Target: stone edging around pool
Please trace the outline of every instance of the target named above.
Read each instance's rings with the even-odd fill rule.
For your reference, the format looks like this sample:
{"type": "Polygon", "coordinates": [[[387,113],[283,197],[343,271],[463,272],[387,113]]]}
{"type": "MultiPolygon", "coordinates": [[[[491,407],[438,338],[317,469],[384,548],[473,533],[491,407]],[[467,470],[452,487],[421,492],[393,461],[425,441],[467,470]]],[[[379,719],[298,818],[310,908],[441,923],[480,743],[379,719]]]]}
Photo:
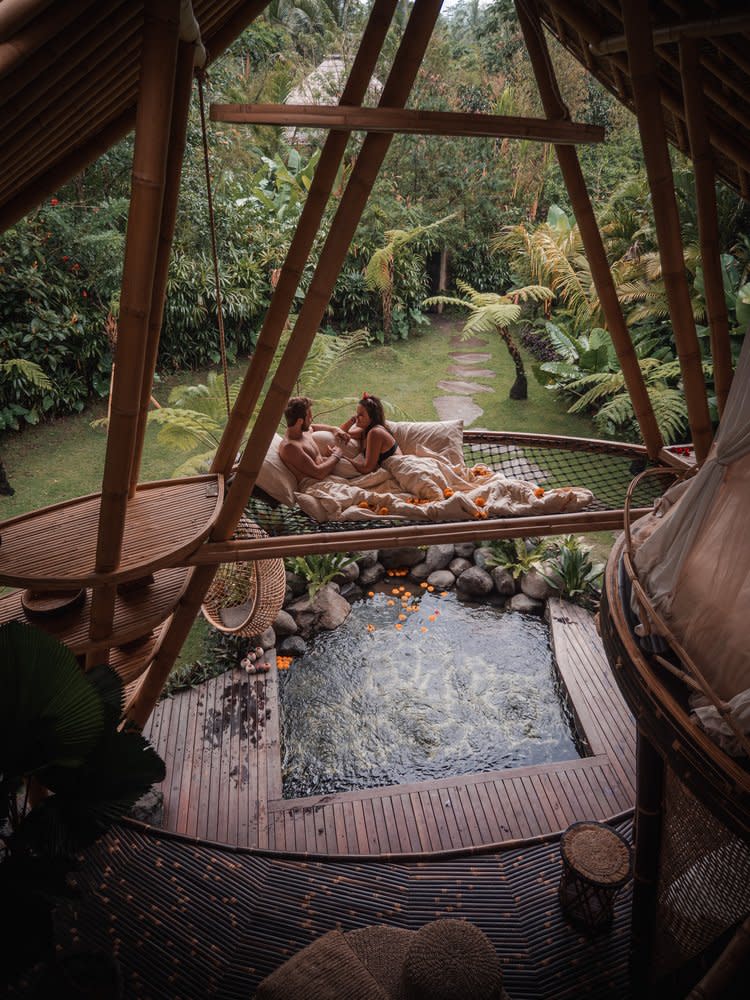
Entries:
{"type": "Polygon", "coordinates": [[[532,570],[515,579],[507,569],[487,566],[488,550],[472,542],[454,544],[438,544],[424,548],[412,546],[360,553],[334,582],[323,587],[311,601],[307,594],[307,582],[302,575],[287,571],[287,588],[284,605],[272,626],[258,638],[258,644],[267,651],[275,648],[279,656],[294,657],[303,655],[309,638],[319,631],[335,629],[348,617],[352,603],[365,597],[377,586],[390,577],[441,591],[455,589],[459,597],[525,613],[543,615],[547,599],[560,594],[538,571],[532,570]]]}

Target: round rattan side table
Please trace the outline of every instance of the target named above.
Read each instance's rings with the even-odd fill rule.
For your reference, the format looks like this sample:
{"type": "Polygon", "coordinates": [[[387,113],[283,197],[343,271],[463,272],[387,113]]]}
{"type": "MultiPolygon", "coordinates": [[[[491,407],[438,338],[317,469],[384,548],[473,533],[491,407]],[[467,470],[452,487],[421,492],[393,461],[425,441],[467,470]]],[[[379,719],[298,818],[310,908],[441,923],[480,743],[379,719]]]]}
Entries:
{"type": "Polygon", "coordinates": [[[591,934],[606,930],[612,923],[614,901],[618,891],[630,880],[632,872],[632,855],[630,845],[622,836],[606,824],[592,821],[573,823],[560,838],[560,849],[563,867],[559,888],[559,899],[564,915],[571,924],[591,934]]]}

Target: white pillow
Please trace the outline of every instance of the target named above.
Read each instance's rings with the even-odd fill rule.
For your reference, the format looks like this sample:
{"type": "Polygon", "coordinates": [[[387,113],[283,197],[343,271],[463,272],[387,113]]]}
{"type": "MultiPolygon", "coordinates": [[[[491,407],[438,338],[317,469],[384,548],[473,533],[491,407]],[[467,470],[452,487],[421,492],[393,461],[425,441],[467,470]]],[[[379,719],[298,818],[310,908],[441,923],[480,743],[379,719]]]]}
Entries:
{"type": "Polygon", "coordinates": [[[404,454],[416,455],[421,453],[421,449],[427,449],[442,456],[445,460],[454,465],[464,465],[463,444],[463,420],[448,420],[431,422],[387,422],[387,427],[391,431],[404,454]]]}
{"type": "Polygon", "coordinates": [[[313,431],[313,437],[323,457],[327,456],[329,447],[337,445],[341,448],[344,457],[341,458],[330,474],[348,479],[353,478],[362,474],[351,463],[349,459],[357,456],[360,452],[360,447],[358,441],[352,440],[342,445],[337,443],[334,432],[324,430],[313,431]]]}
{"type": "Polygon", "coordinates": [[[282,439],[279,435],[275,434],[257,478],[256,483],[261,489],[284,505],[292,507],[296,504],[294,494],[298,487],[296,477],[279,456],[278,449],[282,439]]]}

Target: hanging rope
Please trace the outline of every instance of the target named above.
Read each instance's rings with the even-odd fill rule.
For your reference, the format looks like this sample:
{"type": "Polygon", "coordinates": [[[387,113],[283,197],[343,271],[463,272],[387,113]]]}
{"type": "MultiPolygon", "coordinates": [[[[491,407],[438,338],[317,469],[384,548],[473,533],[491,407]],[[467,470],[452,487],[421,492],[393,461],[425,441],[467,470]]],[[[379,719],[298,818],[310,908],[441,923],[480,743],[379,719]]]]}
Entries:
{"type": "Polygon", "coordinates": [[[202,138],[211,242],[215,284],[220,353],[224,383],[226,410],[228,418],[231,410],[229,392],[228,373],[219,268],[211,184],[203,83],[205,73],[201,68],[196,70],[198,85],[202,138]]]}

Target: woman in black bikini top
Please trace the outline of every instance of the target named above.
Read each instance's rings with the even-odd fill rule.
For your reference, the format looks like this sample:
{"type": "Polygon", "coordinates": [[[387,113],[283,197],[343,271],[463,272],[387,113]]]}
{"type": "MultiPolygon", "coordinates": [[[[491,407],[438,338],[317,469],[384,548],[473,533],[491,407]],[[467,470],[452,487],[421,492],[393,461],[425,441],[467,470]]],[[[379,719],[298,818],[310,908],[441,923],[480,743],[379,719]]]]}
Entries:
{"type": "Polygon", "coordinates": [[[401,454],[398,444],[385,424],[383,406],[378,397],[364,393],[357,406],[356,414],[341,425],[341,430],[348,434],[350,438],[361,441],[362,456],[350,460],[355,468],[363,474],[372,471],[393,455],[401,454]]]}

